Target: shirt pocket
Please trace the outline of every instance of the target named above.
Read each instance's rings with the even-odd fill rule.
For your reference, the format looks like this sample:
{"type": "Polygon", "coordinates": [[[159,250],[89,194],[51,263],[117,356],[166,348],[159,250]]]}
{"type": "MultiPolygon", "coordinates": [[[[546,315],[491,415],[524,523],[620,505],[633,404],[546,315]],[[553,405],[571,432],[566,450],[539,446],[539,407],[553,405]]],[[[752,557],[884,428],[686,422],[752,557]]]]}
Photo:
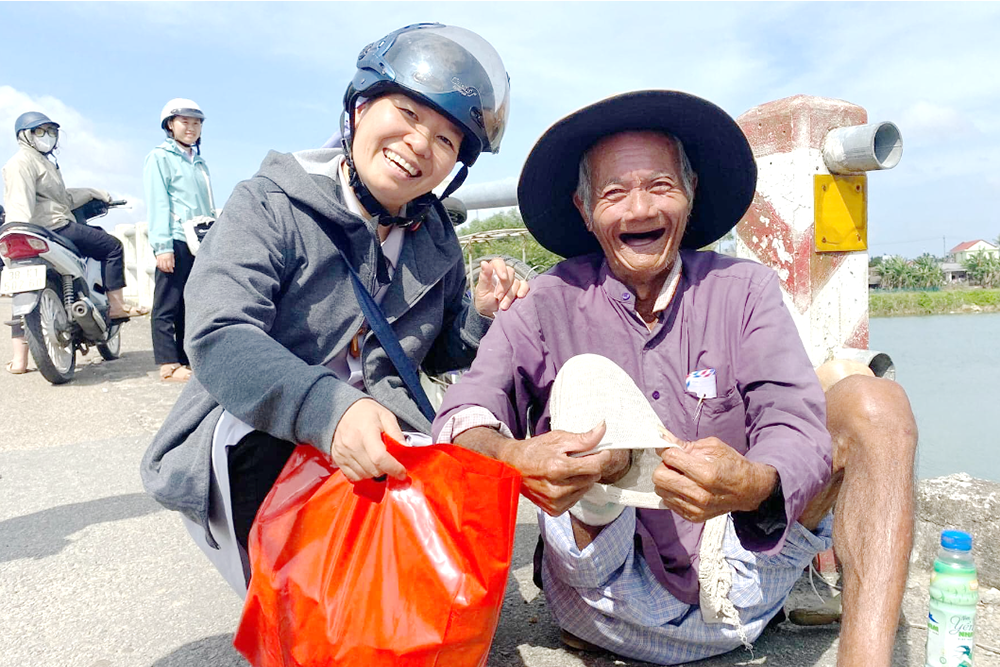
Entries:
{"type": "Polygon", "coordinates": [[[715,437],[742,453],[747,451],[746,414],[742,396],[735,385],[721,387],[717,397],[701,399],[688,392],[684,393],[684,405],[691,424],[690,432],[694,433],[694,439],[715,437]]]}

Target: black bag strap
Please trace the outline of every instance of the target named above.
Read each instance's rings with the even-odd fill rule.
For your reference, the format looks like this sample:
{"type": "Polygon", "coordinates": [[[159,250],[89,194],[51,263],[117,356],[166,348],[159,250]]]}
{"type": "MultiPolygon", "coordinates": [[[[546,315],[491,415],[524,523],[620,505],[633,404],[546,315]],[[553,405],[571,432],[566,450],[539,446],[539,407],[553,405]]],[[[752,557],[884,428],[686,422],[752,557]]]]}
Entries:
{"type": "MultiPolygon", "coordinates": [[[[361,309],[366,320],[395,367],[401,378],[413,397],[419,409],[428,421],[433,421],[435,412],[420,383],[417,371],[403,351],[398,339],[386,319],[380,307],[364,286],[358,273],[352,263],[352,254],[348,252],[351,246],[348,235],[344,229],[336,225],[319,221],[319,226],[339,251],[352,277],[352,284],[361,309]]],[[[384,257],[379,257],[377,272],[377,281],[384,279],[388,282],[387,263],[384,257]]]]}
{"type": "Polygon", "coordinates": [[[434,420],[435,412],[420,383],[417,373],[410,360],[405,354],[396,336],[377,303],[364,287],[356,271],[349,262],[345,262],[351,274],[354,290],[366,320],[403,380],[424,416],[430,421],[434,420]]]}

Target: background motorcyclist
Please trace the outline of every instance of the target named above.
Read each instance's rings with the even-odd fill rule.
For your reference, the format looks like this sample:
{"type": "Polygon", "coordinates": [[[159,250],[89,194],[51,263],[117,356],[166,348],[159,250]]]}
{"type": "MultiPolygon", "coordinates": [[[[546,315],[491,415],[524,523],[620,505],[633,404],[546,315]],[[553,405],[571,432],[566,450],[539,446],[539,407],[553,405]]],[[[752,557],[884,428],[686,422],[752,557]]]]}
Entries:
{"type": "Polygon", "coordinates": [[[155,362],[160,366],[160,376],[164,381],[185,382],[191,375],[188,359],[183,348],[184,330],[184,289],[195,258],[185,240],[184,223],[198,216],[214,217],[209,171],[200,153],[202,126],[205,116],[199,105],[190,99],[177,98],[169,101],[162,110],[160,120],[167,139],[147,156],[144,165],[144,184],[148,215],[148,235],[157,263],[152,314],[152,343],[155,362]]]}
{"type": "MultiPolygon", "coordinates": [[[[29,223],[44,227],[69,239],[84,255],[101,261],[105,288],[109,299],[111,321],[124,321],[130,317],[145,314],[144,310],[124,303],[123,292],[125,279],[122,243],[102,228],[78,223],[72,213],[74,209],[94,199],[110,202],[112,197],[106,191],[90,188],[66,188],[54,152],[58,145],[60,126],[40,112],[32,111],[20,115],[15,122],[15,131],[20,150],[2,167],[7,222],[29,223]]],[[[12,373],[19,374],[26,371],[28,351],[22,327],[16,323],[13,327],[13,357],[6,369],[12,373]]]]}

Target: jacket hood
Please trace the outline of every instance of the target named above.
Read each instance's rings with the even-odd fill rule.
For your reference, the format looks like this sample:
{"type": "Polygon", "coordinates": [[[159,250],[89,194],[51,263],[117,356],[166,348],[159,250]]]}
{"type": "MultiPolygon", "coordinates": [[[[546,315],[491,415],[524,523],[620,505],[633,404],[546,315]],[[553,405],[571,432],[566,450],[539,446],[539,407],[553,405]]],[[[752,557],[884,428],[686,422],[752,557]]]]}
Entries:
{"type": "Polygon", "coordinates": [[[344,202],[337,170],[342,152],[338,149],[318,149],[289,154],[270,151],[263,161],[257,175],[272,182],[284,192],[290,199],[310,209],[324,218],[338,219],[352,215],[344,202]]]}
{"type": "Polygon", "coordinates": [[[54,148],[50,153],[44,154],[39,151],[28,141],[20,136],[18,136],[17,140],[20,148],[29,150],[31,153],[44,160],[50,156],[55,157],[54,152],[58,147],[54,148]]]}
{"type": "MultiPolygon", "coordinates": [[[[350,211],[345,203],[338,171],[343,153],[340,148],[304,150],[290,155],[269,151],[255,177],[270,180],[292,200],[316,214],[313,219],[330,234],[346,236],[347,245],[352,251],[351,264],[359,271],[367,252],[358,250],[379,246],[373,241],[377,236],[375,219],[366,220],[350,211]]],[[[438,247],[444,261],[453,262],[457,244],[453,241],[455,234],[450,224],[444,225],[448,218],[439,202],[434,208],[438,215],[428,215],[421,229],[426,230],[432,243],[438,247]]],[[[338,247],[343,245],[342,238],[337,240],[338,247]]]]}

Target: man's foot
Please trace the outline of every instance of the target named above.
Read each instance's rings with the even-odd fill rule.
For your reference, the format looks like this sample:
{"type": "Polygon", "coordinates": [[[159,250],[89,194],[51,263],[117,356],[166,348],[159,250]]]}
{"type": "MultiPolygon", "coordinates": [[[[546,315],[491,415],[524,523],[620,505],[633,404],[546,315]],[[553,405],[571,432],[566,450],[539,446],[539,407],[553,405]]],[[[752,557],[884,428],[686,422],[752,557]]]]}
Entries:
{"type": "Polygon", "coordinates": [[[187,382],[190,378],[192,374],[191,369],[178,363],[162,364],[158,370],[162,381],[173,382],[187,382]]]}
{"type": "Polygon", "coordinates": [[[606,652],[604,649],[581,638],[565,630],[561,630],[560,635],[560,640],[567,646],[573,649],[585,652],[596,653],[602,653],[606,652]]]}
{"type": "Polygon", "coordinates": [[[811,626],[828,625],[840,622],[842,613],[841,597],[837,596],[829,599],[822,606],[811,609],[794,609],[788,615],[788,620],[795,625],[804,626],[811,626]]]}

